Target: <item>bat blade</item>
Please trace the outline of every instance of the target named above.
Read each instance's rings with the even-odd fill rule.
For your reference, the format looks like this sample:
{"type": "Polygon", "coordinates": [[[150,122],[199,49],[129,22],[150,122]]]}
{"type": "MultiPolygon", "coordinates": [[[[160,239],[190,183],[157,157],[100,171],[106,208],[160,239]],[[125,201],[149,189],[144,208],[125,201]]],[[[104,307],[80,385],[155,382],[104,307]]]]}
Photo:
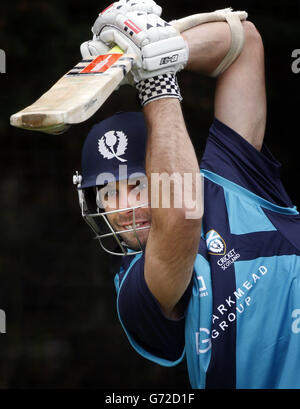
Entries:
{"type": "Polygon", "coordinates": [[[108,54],[97,56],[93,56],[83,60],[67,73],[33,104],[18,112],[10,117],[10,121],[11,125],[24,129],[40,131],[48,133],[58,134],[64,132],[70,125],[80,123],[90,118],[101,106],[117,87],[126,75],[131,69],[135,59],[135,55],[124,54],[120,48],[114,47],[108,54]]]}

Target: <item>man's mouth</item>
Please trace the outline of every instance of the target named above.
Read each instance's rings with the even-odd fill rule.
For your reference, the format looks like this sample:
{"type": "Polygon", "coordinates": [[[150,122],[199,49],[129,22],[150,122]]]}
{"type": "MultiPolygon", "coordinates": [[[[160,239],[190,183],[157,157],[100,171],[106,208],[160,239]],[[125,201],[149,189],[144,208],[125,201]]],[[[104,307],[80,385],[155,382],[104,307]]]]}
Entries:
{"type": "Polygon", "coordinates": [[[131,230],[135,228],[133,227],[138,228],[146,227],[150,226],[150,223],[147,221],[140,221],[135,223],[135,227],[133,224],[126,224],[120,225],[122,229],[127,230],[131,230]]]}

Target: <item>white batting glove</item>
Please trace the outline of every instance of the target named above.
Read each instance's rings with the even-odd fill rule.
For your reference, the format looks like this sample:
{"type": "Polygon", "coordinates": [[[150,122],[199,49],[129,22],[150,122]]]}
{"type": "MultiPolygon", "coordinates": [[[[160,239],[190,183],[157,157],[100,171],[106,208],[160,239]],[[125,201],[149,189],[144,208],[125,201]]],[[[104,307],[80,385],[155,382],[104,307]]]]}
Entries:
{"type": "Polygon", "coordinates": [[[110,49],[104,42],[100,41],[95,41],[91,40],[85,42],[81,44],[80,49],[81,54],[83,59],[88,58],[92,56],[96,56],[106,54],[108,53],[110,49]]]}
{"type": "Polygon", "coordinates": [[[108,47],[116,44],[127,53],[132,53],[136,55],[134,66],[131,72],[136,83],[141,104],[144,105],[155,99],[170,97],[182,100],[176,78],[176,72],[183,69],[188,59],[188,47],[184,40],[174,27],[169,24],[156,15],[143,12],[129,12],[124,14],[117,10],[111,8],[99,16],[93,27],[94,39],[98,39],[104,42],[108,47]]]}
{"type": "Polygon", "coordinates": [[[159,16],[160,16],[162,12],[162,8],[158,5],[152,0],[120,0],[114,3],[113,3],[102,11],[99,15],[100,16],[104,15],[105,13],[115,11],[119,11],[125,14],[130,11],[137,11],[151,13],[155,14],[159,16]]]}
{"type": "MultiPolygon", "coordinates": [[[[160,16],[163,9],[152,0],[121,0],[114,3],[102,11],[99,15],[100,17],[108,12],[116,11],[119,12],[120,10],[124,13],[131,11],[139,11],[148,13],[152,13],[160,16]]],[[[93,40],[87,41],[81,44],[80,49],[81,54],[83,59],[88,57],[102,55],[108,53],[111,47],[110,47],[94,35],[93,40]]],[[[115,90],[118,90],[120,86],[125,85],[136,86],[131,73],[129,73],[115,90]]]]}
{"type": "Polygon", "coordinates": [[[124,14],[117,10],[107,10],[104,14],[100,15],[93,26],[94,40],[100,40],[109,46],[116,44],[127,53],[134,53],[137,57],[133,71],[132,69],[134,79],[136,82],[162,74],[169,72],[175,73],[184,67],[188,59],[188,47],[184,40],[174,27],[169,24],[156,15],[143,12],[129,12],[124,14]]]}

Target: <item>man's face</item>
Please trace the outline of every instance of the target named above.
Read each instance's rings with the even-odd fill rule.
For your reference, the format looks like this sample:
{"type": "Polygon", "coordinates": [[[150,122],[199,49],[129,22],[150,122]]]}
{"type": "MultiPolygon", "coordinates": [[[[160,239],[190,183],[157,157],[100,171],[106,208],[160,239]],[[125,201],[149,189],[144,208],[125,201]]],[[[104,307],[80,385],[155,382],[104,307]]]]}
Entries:
{"type": "Polygon", "coordinates": [[[107,212],[123,209],[125,211],[119,211],[106,215],[115,232],[134,229],[133,218],[135,218],[135,224],[136,228],[140,228],[149,227],[142,230],[133,231],[126,233],[121,233],[120,235],[127,245],[134,250],[140,250],[139,240],[143,248],[144,248],[146,244],[149,232],[149,228],[151,224],[151,211],[147,204],[148,200],[148,190],[147,177],[131,181],[127,180],[109,184],[98,190],[97,199],[101,201],[102,207],[106,213],[107,212]],[[132,207],[140,206],[144,205],[133,210],[132,207]],[[137,239],[136,234],[138,236],[139,242],[137,239]]]}

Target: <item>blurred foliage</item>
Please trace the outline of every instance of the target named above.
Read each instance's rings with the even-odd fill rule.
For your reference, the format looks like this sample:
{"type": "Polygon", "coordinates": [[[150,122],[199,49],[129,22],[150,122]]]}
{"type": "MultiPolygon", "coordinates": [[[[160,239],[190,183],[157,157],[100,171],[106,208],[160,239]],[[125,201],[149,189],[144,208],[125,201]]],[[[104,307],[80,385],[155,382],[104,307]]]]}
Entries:
{"type": "MultiPolygon", "coordinates": [[[[7,53],[7,74],[0,74],[0,133],[1,137],[0,212],[1,245],[0,262],[1,275],[0,306],[7,313],[7,335],[0,334],[0,388],[112,388],[185,387],[189,385],[184,363],[173,369],[162,368],[139,357],[130,346],[117,319],[113,276],[109,271],[109,260],[94,240],[89,229],[82,220],[72,179],[73,172],[80,169],[80,153],[83,141],[92,124],[118,111],[127,110],[139,110],[133,89],[124,87],[113,95],[100,111],[87,122],[72,128],[65,135],[55,136],[18,130],[9,126],[9,116],[33,102],[80,59],[79,44],[91,37],[90,28],[99,11],[107,6],[107,2],[39,1],[28,0],[10,1],[2,0],[0,7],[0,47],[7,53]]],[[[236,9],[246,9],[262,35],[265,45],[268,100],[268,125],[265,139],[274,154],[283,164],[282,177],[288,192],[296,205],[300,206],[300,195],[297,180],[299,162],[297,145],[300,90],[299,86],[300,76],[291,72],[291,52],[300,46],[300,0],[272,1],[272,8],[268,2],[250,1],[232,1],[230,5],[236,9]]],[[[179,74],[184,101],[183,108],[189,131],[197,151],[202,151],[213,114],[214,80],[184,72],[179,74]]],[[[168,20],[199,12],[211,11],[229,6],[223,1],[202,1],[186,0],[159,1],[164,10],[163,17],[168,20]]]]}

